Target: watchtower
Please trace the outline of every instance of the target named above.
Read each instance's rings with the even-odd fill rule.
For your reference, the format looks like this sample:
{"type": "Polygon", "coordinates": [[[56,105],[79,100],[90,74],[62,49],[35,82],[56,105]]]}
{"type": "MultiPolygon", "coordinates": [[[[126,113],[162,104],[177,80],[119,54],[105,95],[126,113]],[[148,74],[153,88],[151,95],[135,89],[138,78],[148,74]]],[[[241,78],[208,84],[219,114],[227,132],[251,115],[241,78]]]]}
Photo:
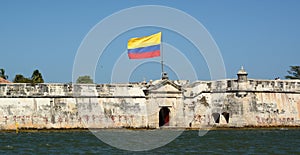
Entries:
{"type": "Polygon", "coordinates": [[[238,71],[237,75],[238,77],[238,81],[239,83],[242,82],[247,82],[247,79],[248,73],[245,71],[243,66],[240,67],[242,68],[238,71]]]}

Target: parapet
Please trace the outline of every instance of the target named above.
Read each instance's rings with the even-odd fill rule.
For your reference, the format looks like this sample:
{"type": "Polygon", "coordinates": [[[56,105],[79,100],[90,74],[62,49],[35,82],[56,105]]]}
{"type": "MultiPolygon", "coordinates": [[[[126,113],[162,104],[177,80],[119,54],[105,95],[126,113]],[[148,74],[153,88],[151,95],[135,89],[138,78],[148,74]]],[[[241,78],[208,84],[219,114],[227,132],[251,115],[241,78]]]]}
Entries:
{"type": "MultiPolygon", "coordinates": [[[[161,84],[160,79],[155,81],[143,82],[119,84],[77,84],[47,83],[37,84],[13,83],[0,84],[0,97],[63,97],[86,96],[110,97],[117,96],[128,96],[145,97],[144,90],[155,87],[157,85],[161,84]]],[[[289,93],[293,92],[296,93],[300,93],[300,80],[267,80],[249,79],[242,83],[235,79],[223,79],[225,80],[209,81],[197,81],[190,83],[186,80],[176,80],[171,82],[179,86],[180,86],[185,96],[194,96],[203,92],[207,93],[222,92],[244,91],[263,92],[279,92],[283,93],[285,92],[289,93]]]]}

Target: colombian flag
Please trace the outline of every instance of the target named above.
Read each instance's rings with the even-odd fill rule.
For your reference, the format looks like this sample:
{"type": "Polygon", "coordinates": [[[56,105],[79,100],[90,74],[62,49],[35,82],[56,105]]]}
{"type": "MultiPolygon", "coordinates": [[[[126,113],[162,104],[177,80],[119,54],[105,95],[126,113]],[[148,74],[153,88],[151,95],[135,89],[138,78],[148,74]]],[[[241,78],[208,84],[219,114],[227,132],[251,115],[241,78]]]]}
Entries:
{"type": "Polygon", "coordinates": [[[127,45],[128,53],[128,57],[131,59],[139,59],[156,57],[160,56],[160,52],[161,36],[161,32],[157,33],[152,35],[139,38],[132,38],[128,40],[128,47],[127,45]]]}

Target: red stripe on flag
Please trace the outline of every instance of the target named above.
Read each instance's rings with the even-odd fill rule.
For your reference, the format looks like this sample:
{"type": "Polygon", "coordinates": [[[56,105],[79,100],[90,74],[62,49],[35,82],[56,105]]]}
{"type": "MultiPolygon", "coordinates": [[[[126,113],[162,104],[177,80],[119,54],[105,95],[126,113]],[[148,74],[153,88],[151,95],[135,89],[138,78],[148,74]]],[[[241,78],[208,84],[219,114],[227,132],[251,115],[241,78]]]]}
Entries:
{"type": "Polygon", "coordinates": [[[128,57],[131,59],[138,59],[149,58],[156,57],[160,56],[160,50],[156,50],[156,51],[147,52],[139,53],[128,53],[128,57]]]}

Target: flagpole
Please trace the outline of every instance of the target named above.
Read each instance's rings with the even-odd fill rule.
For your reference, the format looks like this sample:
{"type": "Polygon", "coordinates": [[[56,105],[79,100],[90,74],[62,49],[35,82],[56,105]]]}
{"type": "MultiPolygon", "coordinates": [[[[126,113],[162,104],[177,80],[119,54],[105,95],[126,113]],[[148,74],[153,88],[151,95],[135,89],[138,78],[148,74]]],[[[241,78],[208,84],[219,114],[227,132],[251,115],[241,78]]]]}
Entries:
{"type": "Polygon", "coordinates": [[[163,47],[162,42],[160,46],[161,58],[160,56],[161,60],[161,75],[163,75],[164,71],[164,55],[162,45],[163,47]]]}
{"type": "Polygon", "coordinates": [[[161,73],[162,78],[161,76],[162,80],[168,80],[169,79],[167,74],[168,73],[164,72],[164,66],[163,51],[163,45],[162,36],[161,39],[161,44],[160,48],[161,56],[161,64],[162,74],[161,73]]]}
{"type": "Polygon", "coordinates": [[[161,54],[161,69],[162,73],[161,71],[162,80],[164,77],[163,73],[164,75],[164,70],[163,57],[163,45],[162,36],[161,38],[161,44],[160,48],[161,54]]]}

